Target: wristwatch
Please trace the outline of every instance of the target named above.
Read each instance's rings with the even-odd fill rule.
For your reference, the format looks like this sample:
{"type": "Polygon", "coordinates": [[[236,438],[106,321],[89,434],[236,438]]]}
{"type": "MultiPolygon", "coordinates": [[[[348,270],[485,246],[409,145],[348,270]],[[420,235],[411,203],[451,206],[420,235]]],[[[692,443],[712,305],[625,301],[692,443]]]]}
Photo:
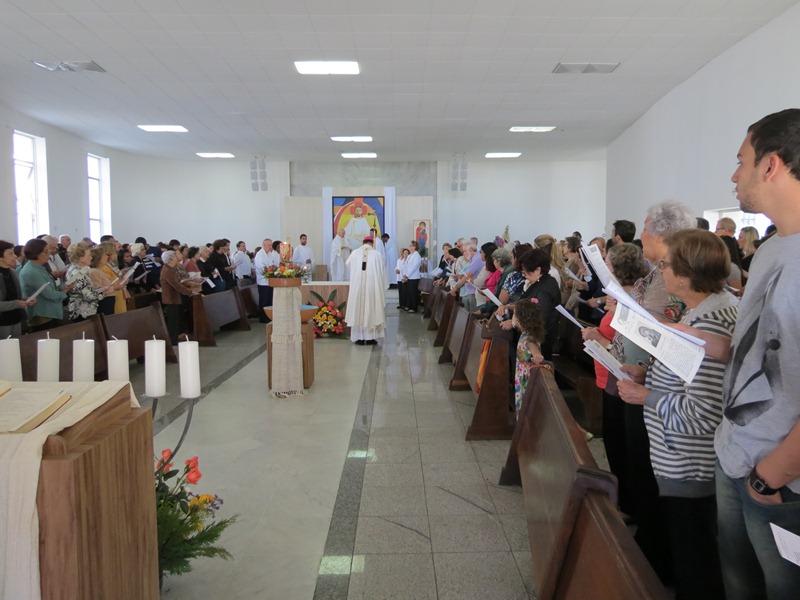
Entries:
{"type": "Polygon", "coordinates": [[[755,466],[751,471],[748,477],[748,483],[754,491],[760,495],[773,495],[779,492],[779,489],[771,488],[766,482],[758,473],[755,466]]]}

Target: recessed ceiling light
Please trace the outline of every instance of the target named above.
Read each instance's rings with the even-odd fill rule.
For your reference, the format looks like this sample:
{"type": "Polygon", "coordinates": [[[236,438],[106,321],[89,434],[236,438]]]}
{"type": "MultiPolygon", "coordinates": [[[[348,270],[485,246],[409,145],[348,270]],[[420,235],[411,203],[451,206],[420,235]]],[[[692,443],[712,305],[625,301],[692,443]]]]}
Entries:
{"type": "Polygon", "coordinates": [[[377,154],[373,152],[364,152],[362,153],[343,153],[340,155],[344,158],[377,158],[377,154]]]}
{"type": "Polygon", "coordinates": [[[165,132],[184,133],[189,131],[185,127],[177,125],[138,125],[137,127],[147,132],[165,132]]]}
{"type": "Polygon", "coordinates": [[[234,155],[230,153],[220,152],[199,152],[195,154],[202,158],[234,158],[234,155]]]}
{"type": "Polygon", "coordinates": [[[550,132],[556,129],[556,126],[513,126],[508,130],[511,132],[535,132],[539,133],[550,132]]]}
{"type": "Polygon", "coordinates": [[[335,142],[358,142],[356,143],[372,142],[373,140],[372,136],[332,136],[330,139],[335,142]]]}
{"type": "Polygon", "coordinates": [[[294,63],[297,70],[300,74],[315,74],[330,75],[335,74],[356,75],[360,73],[359,63],[355,61],[295,61],[294,63]]]}
{"type": "Polygon", "coordinates": [[[31,60],[34,64],[48,71],[58,71],[75,72],[82,71],[107,72],[103,68],[93,61],[43,61],[31,60]]]}
{"type": "Polygon", "coordinates": [[[491,152],[485,154],[485,158],[516,158],[521,156],[521,152],[491,152]]]}

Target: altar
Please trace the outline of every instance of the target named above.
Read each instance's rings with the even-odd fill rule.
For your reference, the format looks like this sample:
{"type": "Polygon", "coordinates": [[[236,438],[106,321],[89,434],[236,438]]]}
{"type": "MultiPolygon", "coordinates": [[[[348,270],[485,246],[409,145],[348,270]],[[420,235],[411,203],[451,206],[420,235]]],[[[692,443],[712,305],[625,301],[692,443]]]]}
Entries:
{"type": "Polygon", "coordinates": [[[331,294],[336,289],[336,295],[334,302],[337,307],[348,300],[349,294],[349,281],[312,281],[301,285],[302,303],[316,306],[319,300],[314,297],[311,292],[317,293],[326,302],[331,294]]]}

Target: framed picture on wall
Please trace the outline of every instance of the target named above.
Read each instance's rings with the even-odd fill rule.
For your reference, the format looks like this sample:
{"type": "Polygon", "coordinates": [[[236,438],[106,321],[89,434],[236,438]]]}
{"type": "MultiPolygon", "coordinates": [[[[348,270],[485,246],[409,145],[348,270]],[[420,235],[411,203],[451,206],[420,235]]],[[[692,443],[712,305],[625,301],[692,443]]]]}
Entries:
{"type": "Polygon", "coordinates": [[[414,220],[413,223],[414,238],[418,245],[418,251],[421,257],[424,258],[428,258],[430,225],[430,221],[424,220],[414,220]]]}
{"type": "Polygon", "coordinates": [[[333,212],[332,217],[334,234],[341,229],[345,229],[345,238],[351,250],[357,249],[363,245],[363,238],[369,235],[370,229],[376,229],[379,238],[385,229],[385,198],[381,196],[365,197],[333,196],[332,201],[333,212]]]}

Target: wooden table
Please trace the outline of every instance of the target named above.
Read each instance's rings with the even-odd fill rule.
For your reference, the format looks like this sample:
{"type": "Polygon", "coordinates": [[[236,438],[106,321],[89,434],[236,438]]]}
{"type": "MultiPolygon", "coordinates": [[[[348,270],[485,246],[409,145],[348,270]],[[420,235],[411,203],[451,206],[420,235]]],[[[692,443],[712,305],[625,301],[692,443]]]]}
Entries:
{"type": "Polygon", "coordinates": [[[311,294],[312,290],[322,297],[323,301],[327,301],[332,291],[336,290],[336,297],[334,301],[337,306],[348,300],[349,294],[349,282],[345,281],[328,282],[320,281],[313,281],[309,283],[304,283],[301,287],[302,300],[304,304],[316,305],[318,301],[311,294]]]}

